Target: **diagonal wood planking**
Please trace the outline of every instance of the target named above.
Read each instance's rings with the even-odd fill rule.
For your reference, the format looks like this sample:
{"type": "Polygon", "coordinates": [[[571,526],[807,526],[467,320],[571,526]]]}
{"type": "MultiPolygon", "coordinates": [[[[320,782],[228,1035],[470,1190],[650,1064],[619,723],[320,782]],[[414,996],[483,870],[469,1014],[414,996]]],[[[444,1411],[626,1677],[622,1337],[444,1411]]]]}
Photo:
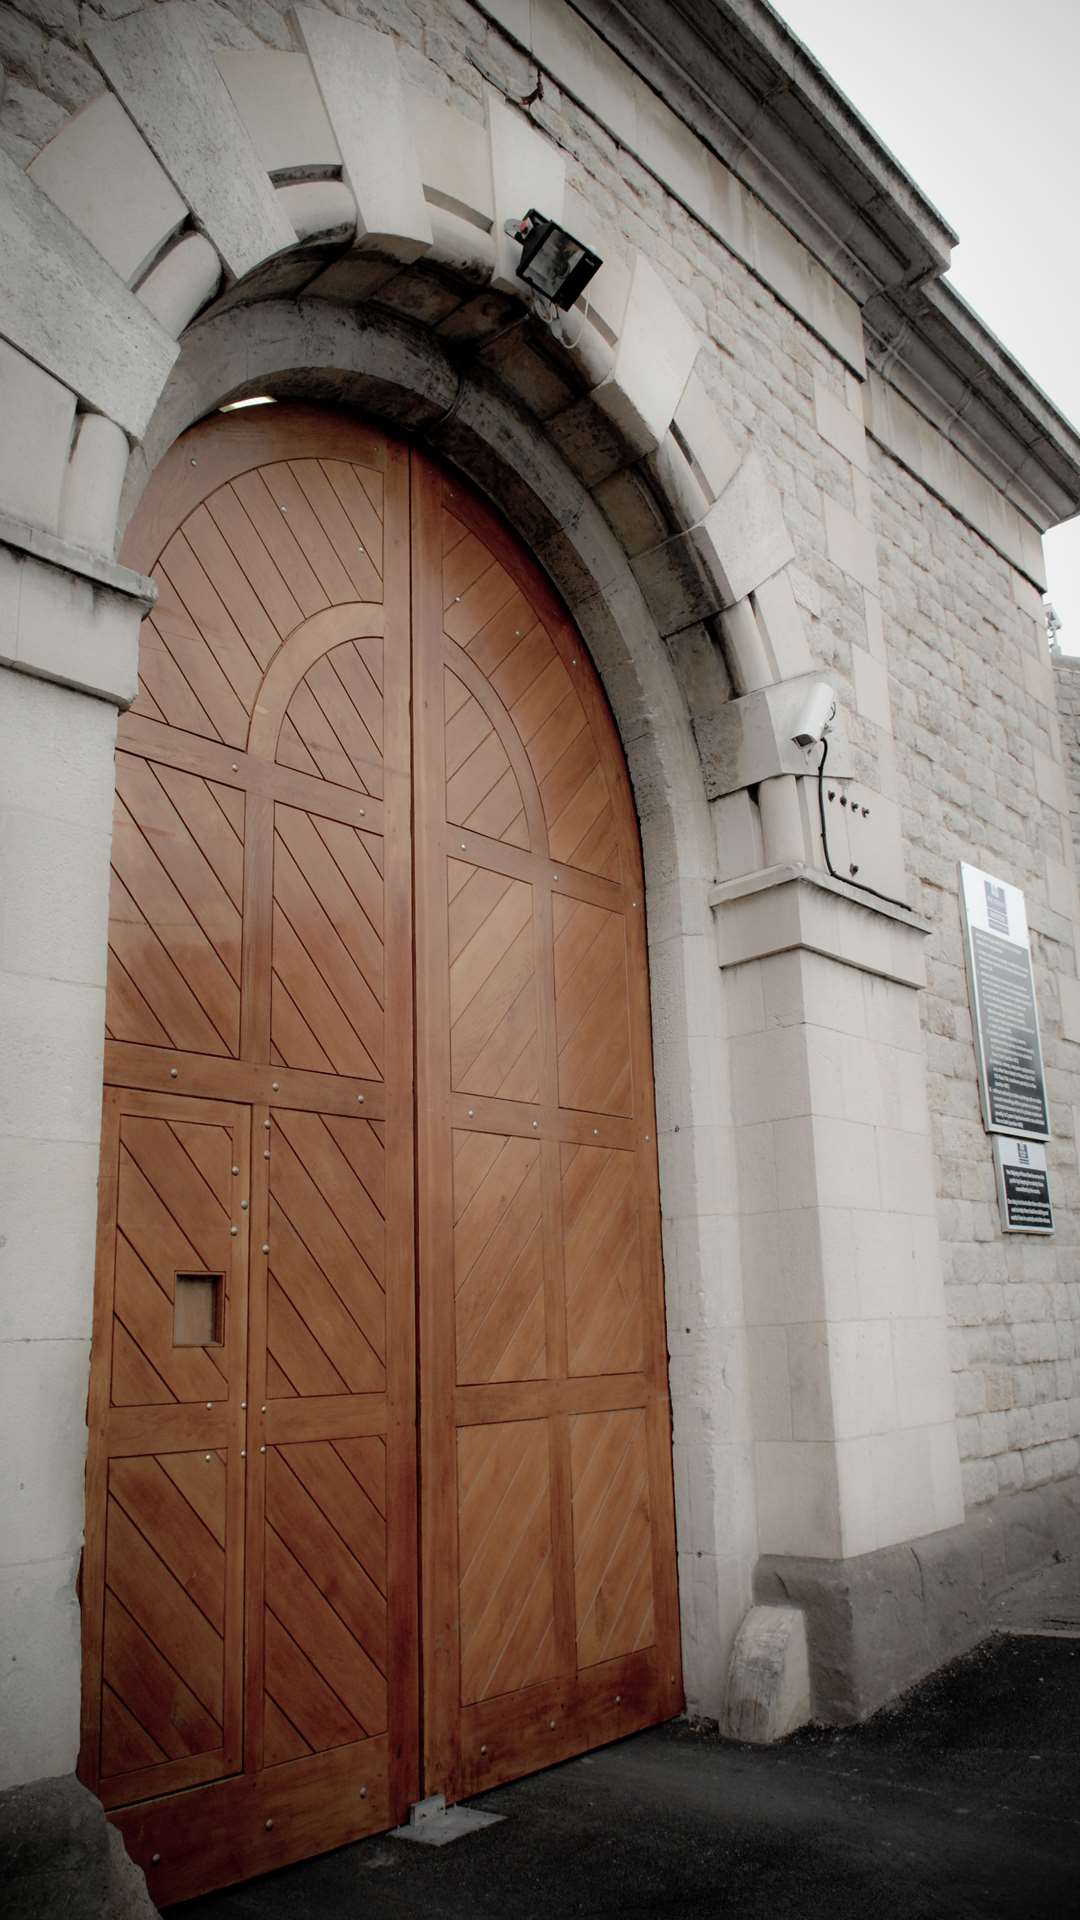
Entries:
{"type": "Polygon", "coordinates": [[[632,1410],[574,1415],[570,1422],[576,1624],[579,1663],[583,1668],[650,1645],[655,1634],[652,1574],[652,1538],[645,1414],[632,1410]]]}
{"type": "Polygon", "coordinates": [[[546,1352],[543,1252],[543,1221],[539,1142],[497,1135],[457,1132],[454,1137],[454,1265],[457,1378],[461,1383],[543,1378],[546,1352]]]}
{"type": "Polygon", "coordinates": [[[385,1174],[381,1129],[367,1121],[276,1110],[270,1180],[270,1255],[267,1344],[277,1371],[278,1392],[298,1396],[381,1391],[385,1384],[386,1311],[384,1294],[385,1174]]]}
{"type": "Polygon", "coordinates": [[[458,1485],[460,1538],[461,1698],[467,1702],[513,1692],[556,1672],[548,1440],[544,1421],[519,1421],[461,1429],[458,1436],[458,1485]]]}

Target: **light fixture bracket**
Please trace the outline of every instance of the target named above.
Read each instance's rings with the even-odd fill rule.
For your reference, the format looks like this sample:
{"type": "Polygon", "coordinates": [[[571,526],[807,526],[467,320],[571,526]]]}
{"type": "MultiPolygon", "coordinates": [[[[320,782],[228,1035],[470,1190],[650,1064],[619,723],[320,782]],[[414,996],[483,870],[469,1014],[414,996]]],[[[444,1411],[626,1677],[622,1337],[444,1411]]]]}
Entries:
{"type": "Polygon", "coordinates": [[[542,300],[563,311],[572,307],[603,263],[599,256],[560,225],[535,209],[531,209],[519,220],[508,220],[504,227],[505,233],[523,248],[516,275],[542,300]]]}

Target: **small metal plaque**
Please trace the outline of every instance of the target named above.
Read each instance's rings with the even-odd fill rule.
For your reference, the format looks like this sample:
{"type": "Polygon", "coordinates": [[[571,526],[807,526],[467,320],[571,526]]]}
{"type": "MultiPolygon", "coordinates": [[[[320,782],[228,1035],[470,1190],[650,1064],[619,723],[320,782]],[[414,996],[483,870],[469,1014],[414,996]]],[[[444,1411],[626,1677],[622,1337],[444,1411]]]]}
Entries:
{"type": "Polygon", "coordinates": [[[1054,1226],[1045,1146],[1037,1142],[997,1135],[993,1141],[1002,1228],[1004,1232],[1048,1235],[1054,1232],[1054,1226]]]}

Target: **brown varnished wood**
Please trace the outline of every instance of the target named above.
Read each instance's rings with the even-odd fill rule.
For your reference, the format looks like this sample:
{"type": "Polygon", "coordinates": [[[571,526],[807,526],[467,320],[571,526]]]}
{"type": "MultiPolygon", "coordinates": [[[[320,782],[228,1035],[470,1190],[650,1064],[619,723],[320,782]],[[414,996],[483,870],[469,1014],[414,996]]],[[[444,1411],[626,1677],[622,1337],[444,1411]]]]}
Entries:
{"type": "Polygon", "coordinates": [[[455,1798],[670,1714],[680,1703],[668,1412],[640,847],[621,747],[592,666],[552,589],[495,516],[422,456],[355,421],[286,405],[205,421],[166,456],[131,524],[124,559],[157,575],[160,600],[142,635],[140,693],[120,732],[84,1602],[83,1777],[101,1791],[163,1901],[180,1898],[393,1823],[423,1791],[455,1798]],[[220,1347],[175,1347],[168,1337],[176,1271],[228,1270],[225,1340],[220,1347]]]}
{"type": "Polygon", "coordinates": [[[143,630],[141,695],[121,724],[100,1245],[84,1580],[87,1694],[81,1766],[121,1822],[156,1836],[159,1899],[271,1866],[401,1817],[417,1794],[416,1443],[413,1185],[409,483],[407,454],[376,433],[304,408],[280,408],[257,422],[219,415],[184,438],[158,471],[130,532],[126,557],[156,574],[159,611],[143,630]],[[206,1350],[172,1345],[169,1294],[175,1270],[230,1269],[224,1344],[206,1350]],[[260,1821],[241,1845],[217,1824],[276,1794],[278,1836],[260,1821]],[[220,1513],[199,1491],[198,1470],[223,1478],[220,1513]],[[150,1795],[158,1807],[145,1828],[129,1810],[150,1795]],[[324,1374],[305,1368],[306,1350],[325,1355],[324,1374]],[[218,1165],[199,1130],[218,1140],[218,1165]]]}
{"type": "Polygon", "coordinates": [[[421,1364],[426,1787],[452,1798],[664,1716],[680,1703],[665,1340],[656,1220],[655,1145],[638,833],[620,746],[590,662],[554,594],[495,517],[416,453],[413,502],[421,1364]],[[628,1655],[637,1663],[626,1701],[602,1702],[594,1677],[628,1655]],[[551,1701],[558,1737],[548,1723],[529,1703],[551,1701]]]}

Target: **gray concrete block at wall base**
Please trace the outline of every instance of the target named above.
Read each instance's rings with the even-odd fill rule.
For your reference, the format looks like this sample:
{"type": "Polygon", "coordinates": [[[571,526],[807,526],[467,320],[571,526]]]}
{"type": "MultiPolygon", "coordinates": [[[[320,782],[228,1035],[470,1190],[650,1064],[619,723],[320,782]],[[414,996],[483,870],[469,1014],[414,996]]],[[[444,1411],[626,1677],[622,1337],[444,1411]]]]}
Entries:
{"type": "Polygon", "coordinates": [[[1039,1488],[1009,1493],[974,1510],[961,1526],[843,1561],[768,1555],[759,1561],[755,1575],[755,1599],[759,1603],[802,1607],[806,1617],[813,1721],[837,1726],[861,1721],[949,1660],[972,1648],[1000,1624],[997,1596],[1022,1575],[1080,1555],[1080,1476],[1039,1488]]]}
{"type": "Polygon", "coordinates": [[[101,1803],[70,1774],[11,1789],[0,1795],[0,1872],[7,1920],[159,1920],[142,1873],[129,1859],[119,1832],[108,1823],[101,1803]]]}

